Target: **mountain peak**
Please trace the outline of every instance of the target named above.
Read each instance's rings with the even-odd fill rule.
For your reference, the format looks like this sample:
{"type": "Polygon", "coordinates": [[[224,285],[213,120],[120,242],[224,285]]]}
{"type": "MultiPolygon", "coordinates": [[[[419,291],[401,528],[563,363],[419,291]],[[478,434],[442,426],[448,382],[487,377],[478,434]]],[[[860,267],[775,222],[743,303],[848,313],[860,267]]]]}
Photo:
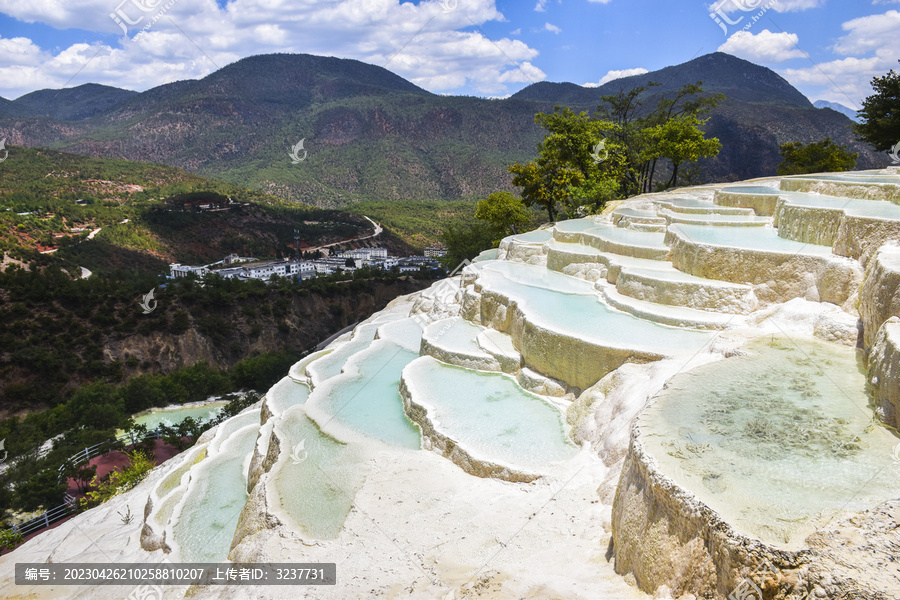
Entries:
{"type": "Polygon", "coordinates": [[[329,100],[360,95],[381,95],[394,92],[430,95],[430,93],[384,68],[350,59],[304,54],[286,54],[280,53],[247,57],[230,64],[198,81],[198,86],[225,91],[231,94],[239,93],[248,98],[256,98],[265,102],[281,100],[293,104],[295,100],[301,97],[318,100],[329,100]]]}
{"type": "Polygon", "coordinates": [[[729,99],[753,103],[778,104],[807,108],[811,107],[809,100],[782,77],[770,69],[722,52],[715,52],[691,60],[687,62],[648,73],[616,79],[596,88],[544,82],[528,86],[513,96],[514,98],[547,101],[552,98],[580,104],[599,104],[603,95],[611,95],[653,82],[661,83],[660,87],[648,92],[648,96],[656,96],[679,89],[682,85],[702,81],[704,91],[710,93],[723,93],[729,99]]]}
{"type": "Polygon", "coordinates": [[[86,119],[103,112],[115,105],[138,94],[137,92],[95,83],[89,83],[70,88],[38,90],[22,96],[4,106],[13,109],[18,114],[25,116],[47,117],[60,120],[76,121],[86,119]]]}
{"type": "Polygon", "coordinates": [[[850,108],[842,104],[823,100],[817,100],[813,105],[817,108],[821,109],[824,108],[828,108],[845,115],[855,122],[861,122],[861,120],[858,116],[857,111],[850,108]]]}

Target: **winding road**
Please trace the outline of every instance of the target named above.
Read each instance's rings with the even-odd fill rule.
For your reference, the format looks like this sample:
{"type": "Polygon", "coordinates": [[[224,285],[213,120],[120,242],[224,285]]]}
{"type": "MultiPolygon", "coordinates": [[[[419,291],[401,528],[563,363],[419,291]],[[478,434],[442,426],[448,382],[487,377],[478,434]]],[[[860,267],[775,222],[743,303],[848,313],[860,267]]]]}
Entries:
{"type": "Polygon", "coordinates": [[[353,238],[314,247],[302,249],[305,252],[309,252],[347,243],[369,239],[376,237],[383,232],[383,227],[367,216],[363,216],[374,226],[374,233],[369,234],[355,238],[353,238]]]}

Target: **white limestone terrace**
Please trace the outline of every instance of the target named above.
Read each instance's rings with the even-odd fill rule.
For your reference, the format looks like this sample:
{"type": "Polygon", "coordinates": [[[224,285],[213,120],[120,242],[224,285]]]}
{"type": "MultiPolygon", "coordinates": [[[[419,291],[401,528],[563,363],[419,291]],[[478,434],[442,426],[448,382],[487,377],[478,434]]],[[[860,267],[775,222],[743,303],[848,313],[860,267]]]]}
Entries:
{"type": "Polygon", "coordinates": [[[816,244],[831,246],[836,254],[857,259],[863,258],[889,241],[900,241],[900,205],[881,200],[836,197],[813,193],[792,192],[780,195],[774,221],[781,237],[816,244]]]}
{"type": "MultiPolygon", "coordinates": [[[[155,562],[190,557],[249,562],[337,562],[339,584],[310,591],[317,598],[573,598],[725,598],[765,557],[784,573],[775,583],[761,583],[769,597],[900,597],[900,573],[891,561],[893,523],[900,515],[892,480],[847,506],[825,506],[827,528],[816,512],[812,474],[852,471],[857,478],[892,463],[890,430],[871,427],[873,416],[854,349],[860,315],[872,366],[867,376],[888,420],[900,377],[893,299],[899,297],[895,247],[887,246],[844,255],[838,247],[789,238],[814,218],[835,219],[831,205],[780,189],[779,178],[640,196],[611,208],[608,215],[565,221],[506,239],[455,277],[392,303],[323,350],[296,363],[255,408],[209,432],[189,452],[155,469],[145,483],[100,508],[83,513],[0,559],[0,596],[12,598],[122,598],[121,588],[13,586],[12,564],[26,560],[155,562]],[[853,395],[829,391],[818,401],[810,393],[838,374],[852,374],[853,395]],[[775,343],[786,356],[759,360],[748,341],[775,343]],[[145,519],[120,525],[114,512],[127,506],[145,519]],[[810,420],[819,433],[792,432],[795,416],[810,420]],[[774,492],[777,499],[754,500],[755,486],[774,492]],[[774,210],[775,202],[819,214],[774,210]],[[832,464],[806,451],[821,446],[832,464]],[[788,545],[771,534],[789,533],[788,545]]],[[[168,589],[166,598],[297,598],[295,588],[272,587],[168,589]]],[[[840,192],[853,195],[857,185],[894,185],[891,173],[842,175],[840,192]]],[[[893,219],[883,200],[863,199],[841,215],[893,219]]]]}
{"type": "Polygon", "coordinates": [[[882,421],[896,427],[900,426],[900,388],[897,384],[900,379],[900,317],[892,316],[880,326],[873,342],[869,362],[870,366],[868,380],[873,392],[873,396],[877,412],[882,421]]]}
{"type": "Polygon", "coordinates": [[[227,556],[237,521],[246,499],[246,475],[250,457],[260,425],[260,408],[250,408],[217,427],[209,442],[201,442],[183,457],[181,464],[152,491],[147,503],[145,525],[141,533],[141,543],[147,550],[164,549],[182,561],[214,562],[227,556]]]}
{"type": "Polygon", "coordinates": [[[796,176],[786,177],[781,180],[781,187],[782,191],[805,192],[815,192],[831,196],[844,197],[900,203],[900,177],[891,173],[861,172],[844,174],[818,174],[807,176],[796,176]]]}
{"type": "Polygon", "coordinates": [[[718,225],[722,226],[745,227],[761,227],[771,223],[769,219],[763,216],[756,216],[752,214],[732,214],[710,213],[691,213],[677,212],[670,209],[664,209],[659,212],[660,216],[665,218],[666,224],[677,223],[713,226],[718,225]]]}
{"type": "Polygon", "coordinates": [[[672,263],[680,270],[701,277],[754,285],[754,289],[760,302],[767,304],[784,302],[796,297],[850,306],[861,283],[862,269],[857,261],[832,254],[831,248],[782,238],[773,227],[757,228],[708,227],[674,224],[668,228],[667,239],[672,247],[672,263]]]}
{"type": "Polygon", "coordinates": [[[671,212],[692,215],[711,215],[716,214],[720,215],[743,216],[749,217],[754,215],[754,211],[749,208],[744,208],[724,206],[719,205],[714,202],[694,197],[674,197],[670,199],[659,199],[654,202],[661,208],[671,212]]]}
{"type": "Polygon", "coordinates": [[[721,206],[750,209],[756,216],[773,216],[781,190],[777,186],[761,185],[737,185],[724,187],[716,190],[714,197],[714,203],[721,206]]]}
{"type": "Polygon", "coordinates": [[[592,283],[530,265],[498,261],[476,265],[471,274],[477,278],[465,288],[469,312],[465,316],[484,325],[509,334],[527,366],[546,376],[563,381],[579,389],[585,389],[613,370],[631,360],[641,361],[658,360],[666,355],[696,353],[712,341],[709,333],[664,326],[610,308],[599,300],[592,283]]]}
{"type": "Polygon", "coordinates": [[[482,336],[482,334],[493,331],[458,317],[451,317],[434,322],[427,326],[421,336],[421,354],[432,356],[443,362],[480,371],[495,372],[503,371],[516,373],[521,365],[521,358],[510,342],[495,341],[496,337],[482,336]]]}
{"type": "Polygon", "coordinates": [[[545,399],[522,389],[514,379],[504,374],[491,374],[444,364],[429,356],[416,359],[405,368],[401,388],[405,410],[423,431],[423,448],[434,450],[473,475],[496,478],[513,482],[532,482],[556,463],[568,461],[575,455],[576,448],[568,439],[560,411],[545,399]],[[459,394],[459,386],[473,391],[465,394],[459,394]]]}

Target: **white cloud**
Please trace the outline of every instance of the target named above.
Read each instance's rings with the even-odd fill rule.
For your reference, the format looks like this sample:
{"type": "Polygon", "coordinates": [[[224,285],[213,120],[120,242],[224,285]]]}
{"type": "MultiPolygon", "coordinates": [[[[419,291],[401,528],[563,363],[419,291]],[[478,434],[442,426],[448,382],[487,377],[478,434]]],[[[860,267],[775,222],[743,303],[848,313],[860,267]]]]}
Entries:
{"type": "Polygon", "coordinates": [[[40,49],[28,38],[0,38],[0,56],[4,57],[0,72],[0,96],[12,98],[32,90],[95,82],[140,90],[181,79],[201,77],[220,67],[247,56],[273,52],[297,52],[353,58],[385,67],[431,91],[439,92],[467,86],[481,93],[501,94],[509,93],[502,81],[526,77],[528,82],[543,80],[547,75],[530,64],[539,52],[521,41],[507,38],[491,39],[479,31],[460,31],[475,24],[505,20],[492,0],[466,0],[465,10],[444,10],[440,0],[425,0],[417,4],[395,0],[231,0],[222,8],[213,0],[175,0],[165,14],[146,31],[141,30],[161,8],[167,7],[173,0],[144,0],[144,5],[155,9],[145,14],[135,8],[137,0],[117,4],[122,0],[0,0],[0,12],[26,22],[43,24],[60,29],[76,28],[105,34],[122,35],[122,30],[109,15],[116,10],[136,23],[119,44],[74,45],[62,50],[40,49]]]}
{"type": "Polygon", "coordinates": [[[613,0],[588,0],[588,2],[592,3],[607,4],[611,2],[613,0]]]}
{"type": "Polygon", "coordinates": [[[611,70],[596,83],[591,82],[583,84],[583,87],[599,87],[610,81],[630,76],[644,74],[649,72],[647,69],[638,67],[639,68],[635,68],[620,70],[611,70]]]}
{"type": "Polygon", "coordinates": [[[872,93],[871,79],[898,67],[897,59],[900,54],[900,39],[897,34],[900,29],[900,13],[892,10],[882,14],[853,19],[842,24],[847,34],[837,40],[832,49],[845,58],[797,69],[787,69],[779,73],[795,85],[802,86],[806,95],[840,103],[855,109],[860,108],[862,100],[872,93]]]}
{"type": "MultiPolygon", "coordinates": [[[[548,3],[551,1],[549,0],[538,0],[534,8],[534,11],[539,12],[546,12],[548,3]]],[[[557,4],[562,4],[562,0],[557,0],[557,4]]],[[[603,0],[608,2],[610,0],[603,0]]],[[[588,0],[591,1],[597,1],[595,0],[588,0]]]]}
{"type": "Polygon", "coordinates": [[[516,29],[510,32],[510,35],[520,35],[522,31],[521,27],[516,29]]]}
{"type": "Polygon", "coordinates": [[[896,50],[900,47],[900,41],[897,36],[900,32],[900,12],[892,9],[883,14],[863,17],[842,23],[842,28],[849,33],[838,40],[834,46],[834,51],[841,55],[863,54],[873,51],[888,51],[896,54],[896,50]]]}
{"type": "MultiPolygon", "coordinates": [[[[845,35],[839,38],[830,49],[843,58],[798,68],[779,69],[778,73],[808,96],[840,103],[852,108],[859,108],[863,99],[872,93],[871,79],[897,67],[897,58],[900,54],[900,12],[893,10],[884,13],[853,19],[842,24],[845,35]]],[[[772,64],[806,56],[794,45],[799,41],[796,34],[774,33],[764,30],[756,35],[743,31],[734,34],[718,49],[755,62],[772,64]]],[[[772,8],[779,12],[797,11],[820,7],[825,3],[821,0],[779,0],[772,8]]],[[[768,0],[724,0],[723,12],[740,10],[739,4],[757,11],[768,4],[768,0]]],[[[872,4],[900,4],[900,0],[873,0],[872,4]]]]}
{"type": "Polygon", "coordinates": [[[545,24],[544,29],[558,35],[562,32],[561,28],[558,27],[548,22],[546,23],[545,24]]]}
{"type": "Polygon", "coordinates": [[[770,63],[778,63],[797,58],[801,58],[805,56],[797,47],[798,35],[786,33],[774,33],[765,29],[756,34],[746,31],[739,31],[730,36],[726,42],[719,47],[718,51],[727,53],[753,62],[770,63]]]}
{"type": "Polygon", "coordinates": [[[861,100],[872,93],[870,82],[873,77],[883,75],[891,68],[885,66],[880,58],[875,57],[866,59],[850,58],[823,63],[805,68],[780,70],[779,73],[794,85],[803,89],[807,96],[820,98],[835,102],[839,102],[855,110],[861,109],[861,100]]]}

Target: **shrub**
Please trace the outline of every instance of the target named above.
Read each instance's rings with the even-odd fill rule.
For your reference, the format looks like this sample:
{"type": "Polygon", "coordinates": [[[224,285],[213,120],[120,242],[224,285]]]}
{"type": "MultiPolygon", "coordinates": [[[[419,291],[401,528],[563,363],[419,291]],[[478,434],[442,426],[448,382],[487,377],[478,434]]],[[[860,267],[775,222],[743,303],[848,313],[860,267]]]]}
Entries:
{"type": "Polygon", "coordinates": [[[0,530],[0,551],[11,550],[23,542],[23,538],[22,534],[8,530],[0,530]]]}
{"type": "Polygon", "coordinates": [[[103,503],[115,496],[131,489],[139,483],[155,465],[151,455],[141,450],[133,450],[127,453],[130,462],[121,472],[113,471],[101,480],[95,476],[91,483],[94,489],[87,492],[86,497],[78,500],[79,508],[88,509],[103,503]]]}

